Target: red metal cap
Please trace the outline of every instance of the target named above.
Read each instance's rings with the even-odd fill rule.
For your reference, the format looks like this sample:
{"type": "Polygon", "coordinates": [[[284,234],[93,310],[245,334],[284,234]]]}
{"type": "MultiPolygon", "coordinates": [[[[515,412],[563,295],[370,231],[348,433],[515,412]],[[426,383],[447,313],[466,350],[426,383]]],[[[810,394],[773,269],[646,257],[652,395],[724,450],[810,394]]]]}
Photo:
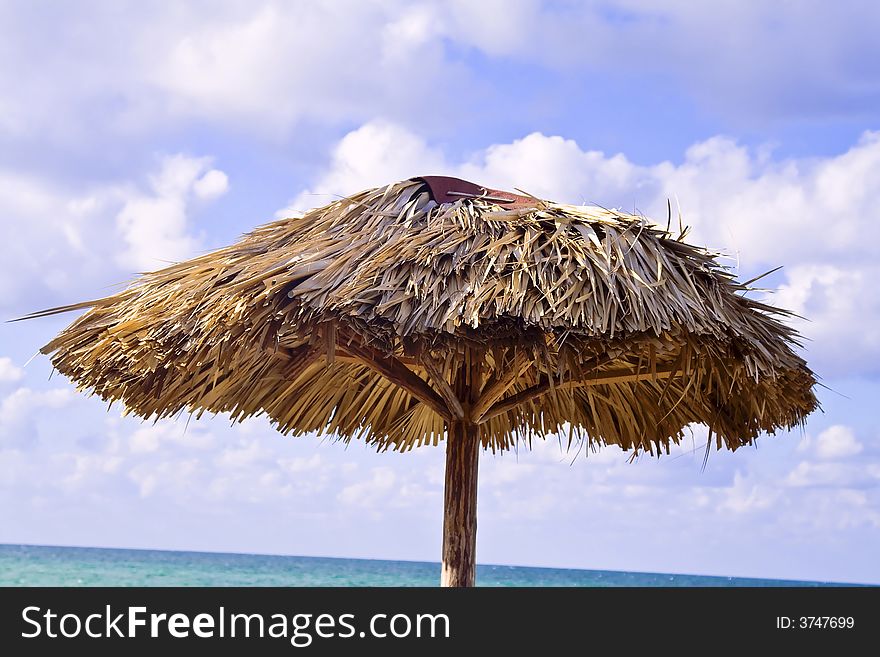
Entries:
{"type": "Polygon", "coordinates": [[[450,203],[466,198],[477,198],[499,204],[505,207],[513,208],[534,207],[537,202],[534,198],[500,190],[483,187],[474,183],[453,177],[443,176],[420,176],[412,179],[423,181],[428,187],[432,199],[438,203],[450,203]]]}

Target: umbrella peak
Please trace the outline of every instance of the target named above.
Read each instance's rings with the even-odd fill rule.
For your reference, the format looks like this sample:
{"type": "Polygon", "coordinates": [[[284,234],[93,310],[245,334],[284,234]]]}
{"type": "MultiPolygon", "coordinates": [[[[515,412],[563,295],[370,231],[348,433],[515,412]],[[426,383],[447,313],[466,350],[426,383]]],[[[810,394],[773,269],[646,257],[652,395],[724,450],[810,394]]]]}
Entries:
{"type": "Polygon", "coordinates": [[[427,186],[431,199],[439,204],[456,202],[466,198],[477,199],[502,204],[506,207],[513,208],[536,207],[540,202],[537,198],[487,187],[456,177],[436,175],[414,177],[410,180],[424,182],[427,186]]]}

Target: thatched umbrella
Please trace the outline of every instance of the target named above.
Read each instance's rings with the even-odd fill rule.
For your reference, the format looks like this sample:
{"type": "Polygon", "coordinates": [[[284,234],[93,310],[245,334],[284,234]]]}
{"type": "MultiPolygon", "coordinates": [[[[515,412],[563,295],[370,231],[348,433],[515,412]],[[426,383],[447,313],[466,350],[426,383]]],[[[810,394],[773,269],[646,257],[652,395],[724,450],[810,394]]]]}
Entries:
{"type": "Polygon", "coordinates": [[[32,315],[91,309],[42,349],[59,371],[106,401],[121,400],[128,411],[147,418],[168,417],[181,411],[227,413],[235,420],[265,414],[283,434],[325,433],[347,441],[359,436],[383,451],[446,442],[442,585],[465,586],[474,584],[478,456],[481,449],[505,450],[549,433],[562,432],[591,446],[614,444],[635,453],[666,454],[691,423],[706,423],[718,449],[750,445],[761,433],[794,427],[816,408],[813,373],[793,350],[798,335],[780,321],[787,313],[747,297],[748,283],[740,283],[708,253],[639,216],[601,208],[565,205],[485,188],[458,179],[432,176],[407,180],[355,194],[298,217],[280,220],[254,230],[232,246],[144,275],[117,295],[32,315]]]}

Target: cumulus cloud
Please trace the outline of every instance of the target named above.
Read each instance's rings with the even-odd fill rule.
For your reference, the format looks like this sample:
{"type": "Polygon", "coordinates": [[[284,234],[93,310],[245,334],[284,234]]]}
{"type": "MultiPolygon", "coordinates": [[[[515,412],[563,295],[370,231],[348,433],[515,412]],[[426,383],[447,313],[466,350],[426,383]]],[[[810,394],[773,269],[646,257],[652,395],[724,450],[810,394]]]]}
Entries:
{"type": "Polygon", "coordinates": [[[148,424],[140,427],[131,434],[126,440],[129,451],[134,454],[144,454],[155,453],[162,449],[173,449],[178,446],[191,450],[204,450],[217,446],[218,442],[213,434],[199,427],[190,428],[175,422],[163,422],[165,423],[148,424]]]}
{"type": "Polygon", "coordinates": [[[788,474],[783,480],[784,485],[796,488],[825,489],[838,489],[836,494],[842,495],[851,503],[865,507],[866,515],[880,528],[880,514],[870,510],[871,504],[877,503],[876,496],[880,486],[880,465],[876,457],[876,446],[870,443],[866,444],[858,438],[856,432],[851,426],[836,424],[825,429],[815,437],[807,436],[798,449],[798,453],[805,457],[788,474]]]}
{"type": "Polygon", "coordinates": [[[128,179],[89,185],[73,190],[48,176],[25,175],[0,168],[0,239],[4,246],[4,257],[0,259],[0,308],[25,312],[96,294],[96,290],[129,277],[133,271],[152,270],[192,255],[201,243],[191,218],[203,205],[216,199],[229,188],[225,172],[211,167],[212,158],[177,154],[161,158],[144,182],[128,179]]]}
{"type": "MultiPolygon", "coordinates": [[[[534,443],[534,450],[480,459],[480,543],[482,554],[514,550],[508,541],[537,560],[579,563],[584,561],[597,568],[630,569],[633,562],[650,562],[654,553],[665,571],[792,576],[800,569],[852,581],[869,579],[868,574],[830,575],[847,569],[828,563],[820,567],[815,559],[847,554],[856,535],[871,545],[880,525],[880,476],[875,455],[863,453],[826,460],[815,452],[815,441],[795,459],[790,456],[795,436],[766,437],[757,449],[712,453],[706,471],[701,468],[702,450],[684,444],[667,457],[628,463],[626,454],[614,447],[602,449],[594,458],[575,458],[552,441],[534,443]],[[565,541],[546,540],[547,535],[560,536],[559,523],[565,523],[565,541]],[[526,466],[523,475],[507,478],[507,472],[526,466]],[[713,563],[719,554],[727,554],[724,567],[713,563]],[[741,561],[734,554],[749,554],[741,561]]],[[[704,436],[695,436],[697,447],[704,436]]],[[[844,429],[858,435],[850,426],[844,429]]]]}
{"type": "Polygon", "coordinates": [[[735,475],[732,485],[717,491],[715,496],[718,501],[718,508],[735,515],[750,514],[774,508],[778,508],[781,494],[779,487],[770,482],[757,482],[746,476],[739,469],[735,475]]]}
{"type": "MultiPolygon", "coordinates": [[[[278,134],[307,119],[328,122],[360,121],[382,109],[398,117],[440,112],[440,105],[460,112],[450,100],[430,93],[434,79],[454,77],[462,84],[473,75],[446,55],[442,33],[420,30],[411,17],[417,9],[402,0],[383,2],[286,3],[269,0],[245,5],[233,2],[218,3],[209,13],[194,7],[131,8],[131,12],[111,12],[95,4],[78,12],[59,12],[49,20],[27,11],[9,11],[4,14],[6,52],[15,53],[0,63],[0,83],[18,92],[0,103],[0,125],[13,134],[31,136],[41,129],[82,137],[97,132],[132,133],[174,121],[211,121],[262,133],[278,134]],[[97,106],[109,108],[104,124],[92,124],[89,110],[97,106]],[[15,61],[29,61],[42,75],[25,76],[15,61]],[[36,42],[50,40],[56,45],[52,52],[33,47],[36,42]],[[67,112],[56,112],[62,101],[67,112]]],[[[425,6],[427,25],[441,11],[438,6],[425,6]]]]}
{"type": "Polygon", "coordinates": [[[820,460],[840,460],[855,456],[863,452],[864,446],[856,437],[853,428],[847,425],[835,424],[825,429],[814,438],[807,436],[798,447],[799,452],[811,454],[820,460]]]}
{"type": "Polygon", "coordinates": [[[844,425],[833,425],[819,434],[817,444],[817,453],[820,458],[828,460],[832,460],[854,456],[862,452],[863,448],[862,444],[857,440],[852,429],[844,425]]]}
{"type": "MultiPolygon", "coordinates": [[[[784,436],[764,440],[761,450],[713,453],[706,471],[702,471],[701,431],[666,458],[629,463],[627,454],[612,446],[585,457],[563,449],[555,440],[536,441],[531,451],[482,456],[480,467],[481,560],[486,561],[557,563],[596,567],[661,569],[688,572],[720,571],[712,555],[730,545],[758,549],[748,541],[766,541],[793,549],[832,533],[854,537],[880,529],[880,470],[865,438],[850,426],[836,425],[805,441],[796,458],[784,457],[793,440],[784,436]],[[553,535],[566,537],[565,541],[547,541],[553,535]]],[[[0,499],[17,499],[28,508],[47,503],[54,507],[72,500],[110,513],[118,505],[121,524],[132,509],[159,528],[179,513],[188,525],[213,519],[215,526],[205,547],[291,551],[311,535],[316,553],[390,556],[381,535],[407,525],[406,540],[428,559],[435,556],[442,509],[443,449],[423,448],[407,454],[379,454],[355,444],[348,448],[307,439],[283,439],[258,420],[224,430],[222,418],[192,423],[166,420],[153,425],[110,417],[103,424],[69,424],[73,433],[98,431],[102,437],[85,450],[75,436],[63,443],[38,444],[24,451],[21,445],[0,441],[0,499]],[[248,542],[257,532],[263,542],[248,542]]],[[[0,407],[0,426],[18,422],[27,414],[47,416],[55,397],[37,400],[34,392],[20,392],[0,407]]],[[[808,554],[800,565],[789,570],[763,565],[756,556],[747,565],[733,560],[728,574],[810,574],[808,554]]],[[[176,535],[197,545],[198,538],[179,524],[176,535]]],[[[838,578],[861,579],[845,569],[832,570],[838,578]]],[[[137,535],[134,525],[119,539],[137,535]]],[[[81,511],[71,508],[66,514],[76,518],[81,511]]]]}
{"type": "Polygon", "coordinates": [[[0,444],[31,450],[36,447],[38,440],[36,428],[37,423],[46,418],[46,414],[67,406],[73,399],[73,392],[67,388],[56,388],[48,390],[36,390],[26,387],[21,387],[0,399],[0,444]]]}
{"type": "Polygon", "coordinates": [[[870,486],[875,488],[879,483],[878,478],[870,471],[866,464],[846,463],[821,463],[801,462],[795,467],[784,481],[787,485],[795,487],[826,487],[852,489],[870,486]]]}
{"type": "Polygon", "coordinates": [[[118,265],[142,271],[156,270],[170,261],[181,261],[194,254],[200,240],[190,232],[187,212],[192,196],[208,200],[222,195],[227,189],[227,177],[224,172],[209,168],[211,158],[194,158],[178,154],[163,159],[159,172],[149,177],[149,191],[145,193],[135,193],[126,199],[122,208],[116,217],[117,227],[127,246],[117,257],[118,265]]]}
{"type": "Polygon", "coordinates": [[[20,368],[16,367],[10,358],[6,357],[0,357],[0,384],[15,382],[20,380],[24,377],[24,372],[20,368]]]}
{"type": "Polygon", "coordinates": [[[211,169],[193,183],[193,189],[197,197],[204,200],[212,200],[221,196],[228,191],[228,176],[222,171],[215,169],[211,169]]]}
{"type": "Polygon", "coordinates": [[[659,73],[690,96],[729,117],[823,116],[832,113],[863,114],[880,96],[872,63],[879,55],[872,30],[877,9],[860,3],[857,7],[744,3],[645,2],[638,0],[581,3],[465,1],[290,3],[267,0],[252,3],[216,2],[209,14],[196,7],[137,7],[121,13],[95,3],[46,16],[22,6],[4,11],[5,65],[0,65],[0,85],[17,91],[0,102],[0,127],[12,134],[64,129],[83,138],[96,130],[137,128],[179,118],[233,122],[250,130],[285,129],[306,118],[341,123],[362,120],[379,113],[398,119],[462,112],[455,98],[475,98],[493,103],[510,102],[506,89],[487,89],[479,74],[479,59],[518,64],[524,60],[542,70],[589,76],[611,70],[618,76],[659,73]],[[89,110],[103,104],[112,108],[105,125],[91,125],[89,110]],[[455,86],[456,93],[436,92],[436,80],[455,86]]]}
{"type": "Polygon", "coordinates": [[[817,264],[795,265],[785,273],[786,282],[779,286],[771,301],[800,315],[790,323],[811,341],[807,343],[807,352],[817,354],[816,369],[825,377],[853,374],[877,375],[880,370],[880,290],[876,283],[880,274],[880,268],[870,260],[847,261],[843,256],[834,264],[817,264]]]}
{"type": "Polygon", "coordinates": [[[166,497],[176,498],[189,496],[194,490],[202,478],[199,474],[199,470],[203,467],[198,460],[178,458],[174,460],[165,460],[155,463],[138,463],[128,471],[128,475],[131,480],[136,483],[141,497],[148,497],[159,491],[166,497]]]}
{"type": "Polygon", "coordinates": [[[69,492],[78,493],[84,484],[91,485],[95,480],[116,475],[123,462],[122,456],[111,454],[87,454],[63,454],[62,458],[67,464],[64,475],[59,481],[61,487],[69,492]]]}
{"type": "Polygon", "coordinates": [[[94,209],[96,203],[86,195],[69,193],[45,180],[0,168],[0,213],[3,217],[0,227],[0,241],[5,252],[0,260],[0,307],[8,307],[14,304],[26,289],[32,299],[43,291],[58,292],[72,285],[72,276],[67,266],[75,263],[81,277],[88,277],[91,263],[85,244],[97,240],[97,231],[90,231],[85,215],[94,209]]]}
{"type": "Polygon", "coordinates": [[[280,217],[298,216],[311,208],[331,202],[337,198],[362,188],[376,186],[415,175],[427,175],[444,171],[448,167],[441,152],[427,145],[423,139],[400,126],[383,121],[372,121],[345,135],[333,149],[329,166],[314,186],[302,192],[285,207],[275,214],[280,217]]]}
{"type": "Polygon", "coordinates": [[[20,388],[4,398],[0,404],[0,425],[6,430],[27,417],[37,409],[52,409],[59,408],[67,404],[73,397],[72,391],[67,388],[58,388],[46,391],[36,391],[29,388],[20,388]]]}
{"type": "Polygon", "coordinates": [[[370,477],[344,487],[339,493],[337,499],[344,505],[364,508],[374,512],[380,512],[380,505],[384,500],[387,494],[391,492],[397,480],[394,470],[388,467],[379,467],[371,469],[370,477]]]}

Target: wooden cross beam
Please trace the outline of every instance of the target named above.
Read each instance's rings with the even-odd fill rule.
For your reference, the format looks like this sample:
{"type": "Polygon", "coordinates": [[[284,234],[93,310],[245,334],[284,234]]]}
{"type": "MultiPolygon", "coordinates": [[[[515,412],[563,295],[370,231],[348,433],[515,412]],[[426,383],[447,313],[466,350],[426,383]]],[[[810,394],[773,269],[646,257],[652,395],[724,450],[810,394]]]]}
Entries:
{"type": "MultiPolygon", "coordinates": [[[[554,383],[553,387],[560,388],[581,387],[650,380],[670,379],[684,372],[679,366],[666,366],[653,371],[639,372],[629,369],[618,369],[599,372],[594,376],[583,379],[565,379],[554,383]]],[[[509,397],[500,400],[492,405],[477,421],[483,423],[547,393],[552,388],[548,378],[543,381],[509,397]]]]}
{"type": "Polygon", "coordinates": [[[442,371],[429,355],[425,354],[421,360],[421,364],[427,372],[432,381],[445,401],[449,409],[457,419],[463,419],[465,416],[465,412],[461,402],[450,385],[447,381],[442,371]]]}
{"type": "MultiPolygon", "coordinates": [[[[487,382],[486,386],[481,395],[471,409],[471,416],[475,422],[480,422],[482,417],[504,394],[517,379],[532,365],[531,361],[517,351],[512,366],[499,376],[498,369],[491,380],[487,382]]],[[[496,363],[496,368],[500,368],[501,363],[496,363]]]]}
{"type": "Polygon", "coordinates": [[[392,383],[405,390],[448,421],[452,421],[454,417],[443,397],[439,394],[424,380],[393,356],[387,356],[374,349],[352,343],[345,343],[340,346],[347,352],[358,359],[362,364],[388,379],[392,383]]]}
{"type": "MultiPolygon", "coordinates": [[[[515,382],[533,363],[528,359],[522,358],[517,354],[514,365],[501,376],[497,376],[487,386],[479,400],[474,405],[471,416],[477,424],[483,422],[492,407],[499,403],[505,393],[515,382]]],[[[583,369],[592,370],[606,364],[613,359],[606,354],[602,354],[581,365],[583,369]]],[[[550,389],[549,385],[540,394],[550,389]]]]}

